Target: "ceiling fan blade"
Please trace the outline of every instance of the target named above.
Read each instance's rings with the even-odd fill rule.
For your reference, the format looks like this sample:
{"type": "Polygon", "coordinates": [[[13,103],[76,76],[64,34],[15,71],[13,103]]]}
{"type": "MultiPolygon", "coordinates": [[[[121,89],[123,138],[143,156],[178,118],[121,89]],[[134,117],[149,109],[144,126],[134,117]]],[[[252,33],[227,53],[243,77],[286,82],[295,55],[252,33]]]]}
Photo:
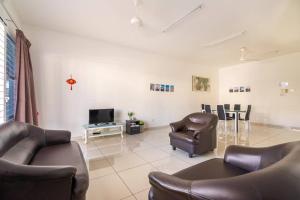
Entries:
{"type": "Polygon", "coordinates": [[[253,55],[249,54],[249,50],[245,47],[241,47],[243,48],[240,48],[240,61],[245,62],[253,61],[257,61],[262,60],[267,58],[272,57],[279,53],[279,50],[274,50],[266,52],[259,54],[253,55]]]}

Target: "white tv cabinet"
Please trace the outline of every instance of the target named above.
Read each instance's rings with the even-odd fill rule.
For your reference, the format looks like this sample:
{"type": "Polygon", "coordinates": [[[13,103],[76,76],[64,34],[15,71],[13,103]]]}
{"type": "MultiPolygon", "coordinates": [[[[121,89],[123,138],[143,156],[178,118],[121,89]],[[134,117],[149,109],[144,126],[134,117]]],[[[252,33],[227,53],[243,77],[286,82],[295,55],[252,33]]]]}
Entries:
{"type": "Polygon", "coordinates": [[[88,124],[83,126],[85,130],[84,133],[84,142],[87,143],[89,138],[93,138],[97,137],[113,135],[121,135],[122,139],[123,138],[124,124],[120,123],[110,123],[106,124],[88,124]]]}

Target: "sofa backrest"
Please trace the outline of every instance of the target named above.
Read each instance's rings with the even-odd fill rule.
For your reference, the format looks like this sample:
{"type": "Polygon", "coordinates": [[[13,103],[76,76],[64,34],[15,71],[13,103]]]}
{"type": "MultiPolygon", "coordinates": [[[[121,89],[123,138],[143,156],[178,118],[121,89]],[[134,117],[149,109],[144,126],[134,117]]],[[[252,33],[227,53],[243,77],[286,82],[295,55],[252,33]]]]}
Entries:
{"type": "Polygon", "coordinates": [[[28,164],[35,153],[43,144],[43,134],[39,134],[37,131],[33,134],[30,130],[30,125],[23,123],[17,122],[8,122],[0,126],[0,159],[3,159],[20,164],[28,164]]]}
{"type": "Polygon", "coordinates": [[[214,126],[216,126],[218,121],[218,119],[216,115],[207,113],[192,113],[184,118],[184,123],[187,130],[198,130],[205,126],[209,125],[214,126]]]}
{"type": "MultiPolygon", "coordinates": [[[[261,165],[258,170],[239,176],[228,178],[209,180],[201,180],[193,181],[191,191],[192,196],[202,196],[206,199],[235,200],[286,200],[290,199],[295,200],[300,198],[300,189],[299,185],[300,181],[300,141],[297,141],[264,148],[265,149],[260,148],[257,150],[263,150],[261,161],[261,165]]],[[[246,159],[248,158],[240,155],[238,159],[246,159]]],[[[203,198],[194,198],[198,200],[203,198]]]]}

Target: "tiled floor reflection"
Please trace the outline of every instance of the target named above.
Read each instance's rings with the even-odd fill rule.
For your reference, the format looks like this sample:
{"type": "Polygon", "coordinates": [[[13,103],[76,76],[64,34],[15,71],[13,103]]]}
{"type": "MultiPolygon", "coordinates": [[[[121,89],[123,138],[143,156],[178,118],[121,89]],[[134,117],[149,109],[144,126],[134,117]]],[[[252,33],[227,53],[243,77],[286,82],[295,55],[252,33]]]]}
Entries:
{"type": "MultiPolygon", "coordinates": [[[[218,148],[213,152],[191,158],[188,157],[187,153],[180,150],[173,151],[169,144],[169,127],[148,130],[143,133],[138,135],[126,135],[123,139],[119,136],[112,136],[99,138],[91,140],[88,144],[84,144],[82,140],[78,140],[81,146],[88,165],[90,178],[90,185],[87,196],[87,200],[146,200],[148,192],[150,187],[147,176],[150,171],[160,171],[171,174],[175,172],[193,165],[215,157],[222,157],[227,146],[234,144],[234,134],[229,126],[228,131],[225,135],[222,130],[218,130],[218,148]]],[[[300,140],[300,132],[284,129],[253,125],[250,132],[245,131],[243,126],[240,127],[241,131],[239,137],[238,143],[242,145],[258,147],[268,146],[286,142],[300,140]]]]}

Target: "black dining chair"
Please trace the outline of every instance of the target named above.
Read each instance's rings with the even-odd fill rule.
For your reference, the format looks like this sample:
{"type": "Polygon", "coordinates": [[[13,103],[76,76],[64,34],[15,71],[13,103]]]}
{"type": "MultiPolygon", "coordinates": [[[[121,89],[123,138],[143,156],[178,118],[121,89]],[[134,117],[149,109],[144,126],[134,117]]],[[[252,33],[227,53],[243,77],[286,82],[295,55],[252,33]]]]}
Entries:
{"type": "Polygon", "coordinates": [[[230,110],[230,104],[224,104],[224,109],[226,110],[230,110]]]}
{"type": "Polygon", "coordinates": [[[240,120],[244,121],[245,125],[247,122],[247,129],[249,132],[250,128],[250,115],[252,106],[250,105],[248,105],[247,108],[246,115],[245,113],[245,118],[241,118],[240,116],[240,120]]]}
{"type": "Polygon", "coordinates": [[[209,105],[205,105],[205,112],[208,113],[212,113],[211,106],[209,105]]]}
{"type": "Polygon", "coordinates": [[[241,105],[239,104],[234,104],[234,110],[236,111],[240,111],[241,109],[241,105]]]}
{"type": "Polygon", "coordinates": [[[205,110],[205,104],[201,104],[201,112],[204,112],[205,110]]]}
{"type": "MultiPolygon", "coordinates": [[[[230,109],[230,104],[224,104],[224,109],[229,111],[230,109]]],[[[230,116],[230,114],[228,113],[226,113],[226,117],[229,118],[230,116]]]]}
{"type": "Polygon", "coordinates": [[[224,132],[227,132],[227,124],[228,126],[227,122],[228,120],[232,120],[232,118],[226,116],[225,108],[224,105],[217,105],[217,114],[220,122],[221,121],[222,121],[224,125],[224,132]]]}
{"type": "MultiPolygon", "coordinates": [[[[241,109],[241,105],[239,104],[234,104],[234,111],[240,111],[241,109]]],[[[233,113],[232,118],[235,119],[235,114],[234,115],[233,113]]],[[[240,113],[239,116],[240,118],[240,113]]],[[[239,119],[239,118],[238,117],[238,119],[239,119]]]]}

